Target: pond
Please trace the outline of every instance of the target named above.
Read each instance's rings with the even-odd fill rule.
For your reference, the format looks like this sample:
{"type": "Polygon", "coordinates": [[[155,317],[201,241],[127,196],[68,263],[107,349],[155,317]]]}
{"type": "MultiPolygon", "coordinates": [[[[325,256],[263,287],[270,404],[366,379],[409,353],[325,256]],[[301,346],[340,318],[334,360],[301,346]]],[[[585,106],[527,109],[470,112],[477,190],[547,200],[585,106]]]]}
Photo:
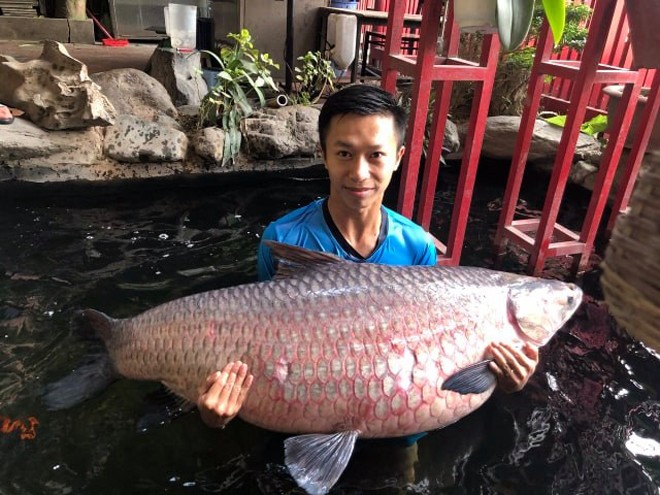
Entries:
{"type": "MultiPolygon", "coordinates": [[[[267,222],[326,193],[328,185],[320,171],[295,177],[263,176],[130,183],[119,187],[87,185],[72,187],[2,185],[0,189],[0,423],[0,494],[137,494],[170,493],[273,494],[302,493],[282,465],[282,437],[237,420],[221,431],[206,428],[195,411],[166,424],[138,432],[136,426],[149,404],[158,399],[159,386],[120,379],[101,395],[67,411],[49,412],[41,403],[41,388],[64,375],[85,356],[86,347],[69,328],[70,311],[90,306],[121,318],[184,295],[253,281],[256,276],[256,249],[267,222]]],[[[582,280],[587,296],[581,309],[541,352],[541,364],[524,391],[510,395],[496,393],[481,409],[450,427],[430,433],[410,448],[376,441],[360,443],[348,469],[332,493],[417,494],[657,494],[660,489],[660,359],[617,328],[603,305],[595,267],[582,280]]],[[[501,164],[482,166],[477,183],[462,263],[491,267],[492,240],[505,180],[501,164]]],[[[447,226],[457,169],[449,167],[439,183],[432,231],[442,236],[447,226]]],[[[576,228],[589,198],[580,190],[571,188],[560,221],[576,228]]],[[[521,211],[532,212],[542,204],[544,180],[532,177],[523,186],[521,211]]],[[[506,270],[523,272],[521,258],[511,250],[503,262],[506,270]]],[[[549,273],[565,275],[566,262],[552,261],[549,273]]]]}

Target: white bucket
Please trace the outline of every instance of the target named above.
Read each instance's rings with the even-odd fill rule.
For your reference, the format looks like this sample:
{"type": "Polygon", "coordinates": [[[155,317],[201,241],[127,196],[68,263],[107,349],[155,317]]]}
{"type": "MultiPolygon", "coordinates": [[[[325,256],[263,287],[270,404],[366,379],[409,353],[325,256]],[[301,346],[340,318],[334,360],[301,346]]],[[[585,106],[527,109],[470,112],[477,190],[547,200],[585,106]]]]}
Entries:
{"type": "Polygon", "coordinates": [[[169,29],[172,47],[176,49],[194,49],[196,45],[197,6],[186,5],[171,3],[168,6],[169,22],[166,22],[166,25],[169,29]]]}
{"type": "Polygon", "coordinates": [[[357,19],[354,15],[340,14],[329,14],[327,22],[327,41],[332,47],[330,57],[338,69],[346,69],[353,61],[355,57],[356,40],[357,32],[357,19]]]}

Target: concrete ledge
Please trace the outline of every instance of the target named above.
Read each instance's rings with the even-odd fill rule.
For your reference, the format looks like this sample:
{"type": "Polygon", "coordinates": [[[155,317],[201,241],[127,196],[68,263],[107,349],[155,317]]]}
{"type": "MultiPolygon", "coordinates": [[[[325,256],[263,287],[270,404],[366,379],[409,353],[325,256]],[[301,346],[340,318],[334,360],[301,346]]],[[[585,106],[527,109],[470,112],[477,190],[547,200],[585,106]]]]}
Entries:
{"type": "Polygon", "coordinates": [[[0,160],[0,186],[6,183],[61,183],[83,181],[106,183],[130,179],[149,179],[173,177],[188,177],[219,176],[238,173],[253,173],[257,172],[288,173],[313,169],[323,170],[322,159],[311,157],[295,157],[278,160],[250,160],[239,157],[236,163],[223,167],[213,167],[198,158],[184,162],[162,163],[137,163],[133,164],[119,163],[108,158],[90,165],[64,163],[56,165],[40,165],[38,159],[31,159],[29,163],[0,160]]]}
{"type": "Polygon", "coordinates": [[[49,18],[42,17],[36,18],[5,16],[0,16],[0,38],[10,40],[40,41],[45,39],[49,39],[65,43],[79,43],[94,44],[95,40],[93,23],[91,19],[81,21],[77,20],[49,18]]]}

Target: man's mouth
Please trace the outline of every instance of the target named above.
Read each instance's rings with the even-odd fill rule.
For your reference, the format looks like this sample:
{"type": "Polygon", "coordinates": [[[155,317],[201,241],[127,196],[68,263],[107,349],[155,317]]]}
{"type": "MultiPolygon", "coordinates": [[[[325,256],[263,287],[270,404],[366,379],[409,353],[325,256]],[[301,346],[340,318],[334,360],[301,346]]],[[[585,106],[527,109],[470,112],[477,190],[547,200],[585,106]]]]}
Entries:
{"type": "Polygon", "coordinates": [[[374,190],[374,188],[370,187],[346,187],[345,189],[352,193],[357,194],[365,194],[374,190]]]}

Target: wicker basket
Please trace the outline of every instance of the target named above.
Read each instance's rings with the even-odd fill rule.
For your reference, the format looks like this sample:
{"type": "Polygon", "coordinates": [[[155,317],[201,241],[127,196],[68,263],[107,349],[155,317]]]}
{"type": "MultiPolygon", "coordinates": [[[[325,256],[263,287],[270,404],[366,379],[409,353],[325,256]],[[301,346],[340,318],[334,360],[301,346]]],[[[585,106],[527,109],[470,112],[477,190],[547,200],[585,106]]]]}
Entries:
{"type": "Polygon", "coordinates": [[[657,157],[649,157],[642,167],[630,203],[628,212],[617,219],[611,239],[605,255],[601,280],[606,301],[611,312],[619,324],[625,328],[629,334],[660,352],[660,163],[657,157]]]}

